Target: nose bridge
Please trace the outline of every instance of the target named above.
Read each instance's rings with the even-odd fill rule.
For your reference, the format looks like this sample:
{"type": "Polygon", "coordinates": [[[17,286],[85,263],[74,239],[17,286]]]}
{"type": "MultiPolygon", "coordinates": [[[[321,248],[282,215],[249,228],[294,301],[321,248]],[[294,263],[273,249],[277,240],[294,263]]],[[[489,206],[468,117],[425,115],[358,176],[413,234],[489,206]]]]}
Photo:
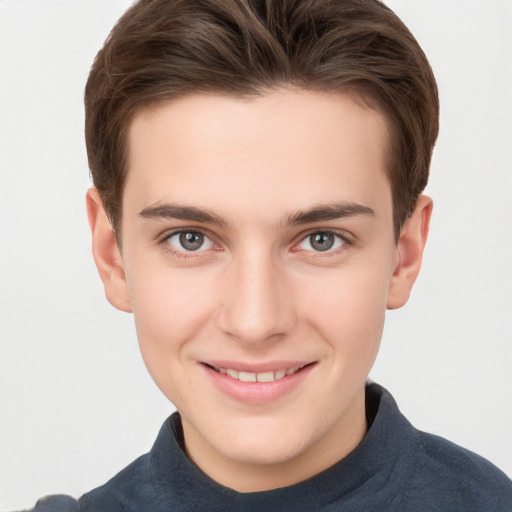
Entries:
{"type": "Polygon", "coordinates": [[[221,315],[221,328],[245,343],[257,343],[281,335],[287,334],[293,326],[293,311],[292,300],[286,290],[286,277],[283,269],[270,250],[266,251],[255,247],[243,251],[232,262],[225,290],[223,308],[221,315]]]}

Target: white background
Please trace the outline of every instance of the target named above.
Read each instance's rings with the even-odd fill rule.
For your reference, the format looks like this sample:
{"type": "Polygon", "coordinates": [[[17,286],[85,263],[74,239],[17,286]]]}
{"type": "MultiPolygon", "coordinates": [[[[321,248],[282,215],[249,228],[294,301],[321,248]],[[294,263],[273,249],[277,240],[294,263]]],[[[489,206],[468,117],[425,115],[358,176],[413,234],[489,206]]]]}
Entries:
{"type": "MultiPolygon", "coordinates": [[[[89,183],[83,136],[83,89],[91,62],[113,24],[130,2],[123,0],[0,0],[0,510],[31,506],[42,494],[64,492],[77,496],[102,483],[151,446],[162,422],[173,409],[149,378],[139,354],[131,316],[116,311],[106,302],[90,253],[83,197],[89,183]]],[[[402,310],[389,313],[383,343],[372,377],[388,387],[409,419],[418,427],[446,437],[481,454],[512,475],[512,35],[512,1],[506,0],[389,0],[389,4],[405,20],[427,52],[439,82],[442,107],[441,133],[434,158],[429,192],[435,199],[435,212],[423,270],[410,303],[402,310]]]]}

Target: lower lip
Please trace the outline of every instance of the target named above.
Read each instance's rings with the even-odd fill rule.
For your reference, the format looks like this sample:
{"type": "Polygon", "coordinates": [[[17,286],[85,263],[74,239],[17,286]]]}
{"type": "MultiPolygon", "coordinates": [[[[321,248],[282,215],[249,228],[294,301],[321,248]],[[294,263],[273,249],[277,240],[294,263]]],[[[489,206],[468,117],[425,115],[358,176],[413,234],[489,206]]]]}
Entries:
{"type": "Polygon", "coordinates": [[[238,401],[252,405],[256,405],[267,404],[276,401],[280,398],[296,389],[307,376],[315,365],[309,364],[292,374],[270,382],[243,382],[216,371],[206,365],[202,365],[208,375],[218,389],[225,394],[238,401]]]}

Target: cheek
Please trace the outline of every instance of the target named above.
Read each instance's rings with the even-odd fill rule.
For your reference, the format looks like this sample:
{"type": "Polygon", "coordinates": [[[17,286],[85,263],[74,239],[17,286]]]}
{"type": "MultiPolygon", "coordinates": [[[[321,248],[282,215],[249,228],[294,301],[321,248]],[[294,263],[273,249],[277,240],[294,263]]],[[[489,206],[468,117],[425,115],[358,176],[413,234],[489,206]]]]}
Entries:
{"type": "MultiPolygon", "coordinates": [[[[329,276],[328,284],[321,286],[317,283],[310,282],[307,287],[310,299],[304,306],[305,315],[309,316],[309,320],[328,342],[337,357],[344,363],[357,366],[360,364],[365,367],[372,364],[377,352],[381,337],[384,323],[388,284],[387,273],[377,269],[372,270],[351,268],[337,274],[329,276]]],[[[303,291],[307,286],[303,284],[303,291]]]]}
{"type": "Polygon", "coordinates": [[[182,332],[184,336],[191,329],[207,314],[212,303],[211,298],[212,293],[211,280],[199,272],[189,269],[185,271],[173,269],[162,265],[148,265],[144,270],[128,273],[127,278],[131,302],[136,322],[144,335],[157,336],[163,335],[167,338],[177,338],[182,332]]]}
{"type": "Polygon", "coordinates": [[[169,368],[174,365],[178,366],[185,356],[190,341],[194,339],[213,315],[212,289],[207,285],[212,280],[205,280],[200,275],[184,272],[174,272],[168,269],[152,266],[143,272],[133,273],[137,276],[132,281],[128,278],[130,294],[140,348],[148,370],[157,381],[160,374],[169,376],[169,368]]]}

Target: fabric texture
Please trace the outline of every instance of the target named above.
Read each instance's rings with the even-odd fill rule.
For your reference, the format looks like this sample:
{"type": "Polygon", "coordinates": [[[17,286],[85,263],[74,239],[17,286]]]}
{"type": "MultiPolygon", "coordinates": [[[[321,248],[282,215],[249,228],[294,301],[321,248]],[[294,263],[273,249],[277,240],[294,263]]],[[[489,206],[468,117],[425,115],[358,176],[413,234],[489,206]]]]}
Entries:
{"type": "Polygon", "coordinates": [[[151,451],[136,460],[104,485],[86,494],[77,500],[61,495],[38,500],[34,512],[221,512],[232,511],[253,512],[270,511],[289,512],[312,511],[332,512],[336,511],[353,512],[433,512],[512,512],[512,481],[491,463],[479,456],[439,437],[421,432],[414,428],[400,412],[392,396],[383,388],[376,384],[368,384],[366,392],[366,404],[369,429],[361,444],[348,456],[321,474],[295,485],[265,492],[240,493],[217,484],[198,469],[185,454],[183,447],[183,434],[179,415],[175,413],[164,424],[151,451]]]}

